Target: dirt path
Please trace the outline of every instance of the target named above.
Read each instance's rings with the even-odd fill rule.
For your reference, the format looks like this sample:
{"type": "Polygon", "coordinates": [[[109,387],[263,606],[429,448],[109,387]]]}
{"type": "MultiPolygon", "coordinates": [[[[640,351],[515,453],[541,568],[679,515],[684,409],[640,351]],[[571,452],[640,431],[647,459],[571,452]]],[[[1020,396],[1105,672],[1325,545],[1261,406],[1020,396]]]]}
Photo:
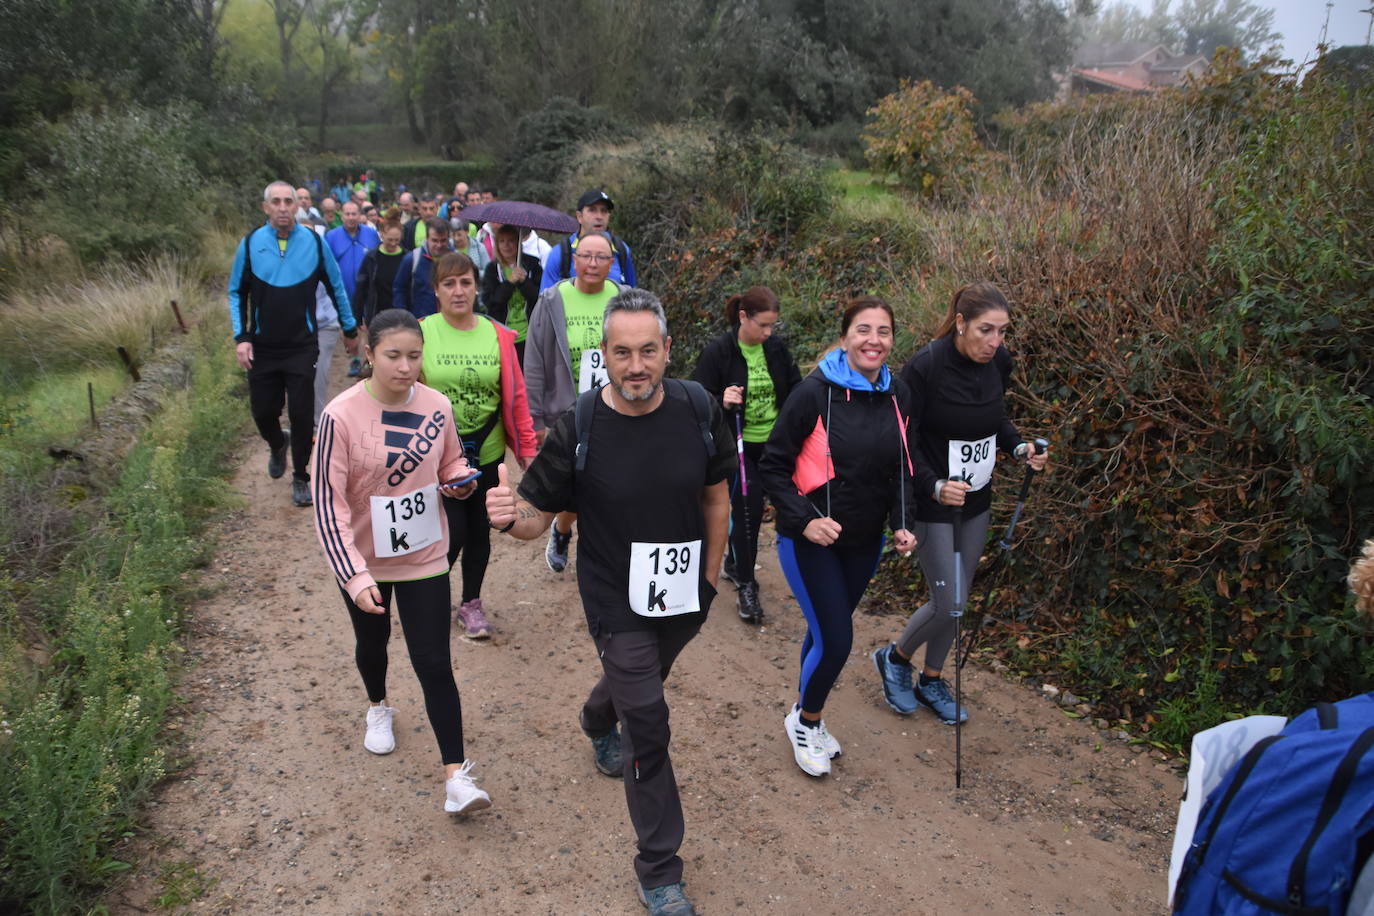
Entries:
{"type": "MultiPolygon", "coordinates": [[[[468,751],[495,806],[466,820],[444,815],[438,755],[398,632],[392,642],[389,687],[396,714],[397,751],[379,758],[361,748],[366,699],[353,664],[351,630],[313,532],[311,514],[290,505],[288,484],[265,476],[265,448],[246,439],[233,484],[245,502],[220,525],[220,552],[203,580],[210,594],[190,614],[184,695],[190,764],[159,791],[147,817],[149,828],[125,853],[141,864],[106,902],[113,914],[157,911],[169,869],[214,879],[189,912],[363,914],[642,914],[634,897],[633,848],[621,783],[596,774],[576,713],[598,670],[577,597],[574,570],[556,576],[543,564],[543,544],[498,537],[483,596],[498,633],[484,644],[453,636],[468,751]]],[[[854,654],[826,711],[827,723],[846,748],[832,778],[812,780],[793,764],[781,721],[794,696],[802,617],[778,570],[771,529],[765,529],[760,583],[770,622],[756,631],[737,620],[728,583],[701,635],[686,649],[669,682],[674,757],[688,822],[684,856],[689,893],[705,916],[729,912],[1087,914],[1163,912],[1169,838],[1181,783],[1171,769],[1059,712],[1049,701],[972,664],[964,680],[972,717],[964,733],[964,790],[953,791],[954,732],[923,712],[905,720],[887,710],[866,653],[900,627],[900,620],[857,614],[854,654]]]]}

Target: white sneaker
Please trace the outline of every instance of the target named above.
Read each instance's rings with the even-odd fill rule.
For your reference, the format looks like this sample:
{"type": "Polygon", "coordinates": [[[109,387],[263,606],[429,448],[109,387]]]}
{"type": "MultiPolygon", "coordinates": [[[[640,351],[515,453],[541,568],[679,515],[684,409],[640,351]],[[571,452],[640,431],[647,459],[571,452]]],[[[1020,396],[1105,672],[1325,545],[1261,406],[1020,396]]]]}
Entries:
{"type": "Polygon", "coordinates": [[[823,719],[817,727],[822,747],[824,748],[828,758],[832,759],[842,755],[842,747],[840,743],[827,729],[823,719]]]}
{"type": "Polygon", "coordinates": [[[364,741],[365,749],[375,754],[384,755],[394,751],[395,743],[392,723],[395,711],[393,707],[380,705],[369,707],[366,717],[366,733],[364,741]]]}
{"type": "Polygon", "coordinates": [[[799,706],[795,705],[784,720],[785,728],[793,749],[796,763],[807,774],[813,776],[822,776],[831,772],[830,755],[822,742],[820,729],[808,727],[801,722],[799,706]]]}
{"type": "Polygon", "coordinates": [[[491,800],[486,792],[476,787],[470,773],[473,766],[473,760],[467,760],[446,782],[446,799],[444,805],[444,811],[452,813],[462,813],[484,809],[491,806],[491,800]]]}

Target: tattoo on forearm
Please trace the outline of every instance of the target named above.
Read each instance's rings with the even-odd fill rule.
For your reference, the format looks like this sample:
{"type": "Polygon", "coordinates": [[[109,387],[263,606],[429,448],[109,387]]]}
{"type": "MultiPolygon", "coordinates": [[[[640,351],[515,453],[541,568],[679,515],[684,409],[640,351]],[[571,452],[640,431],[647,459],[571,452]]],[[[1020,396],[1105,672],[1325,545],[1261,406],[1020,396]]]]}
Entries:
{"type": "Polygon", "coordinates": [[[540,516],[540,511],[530,505],[527,504],[520,507],[517,513],[518,517],[523,518],[536,518],[540,516]]]}

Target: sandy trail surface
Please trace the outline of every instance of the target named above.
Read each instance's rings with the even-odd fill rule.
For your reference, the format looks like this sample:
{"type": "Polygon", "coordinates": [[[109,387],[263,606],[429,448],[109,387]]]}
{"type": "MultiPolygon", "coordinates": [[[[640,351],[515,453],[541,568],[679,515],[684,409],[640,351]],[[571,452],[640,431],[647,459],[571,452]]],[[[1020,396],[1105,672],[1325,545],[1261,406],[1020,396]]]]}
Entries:
{"type": "MultiPolygon", "coordinates": [[[[524,544],[498,535],[482,596],[497,632],[482,643],[452,635],[468,753],[494,807],[466,818],[445,815],[438,753],[398,629],[393,631],[388,687],[396,715],[397,751],[379,758],[362,748],[366,699],[354,664],[351,626],[314,534],[311,511],[291,506],[288,477],[274,482],[265,475],[266,448],[245,438],[232,484],[244,501],[219,524],[217,556],[203,578],[208,595],[189,612],[183,713],[172,726],[186,735],[186,766],[157,791],[142,832],[123,853],[138,865],[105,901],[113,914],[166,911],[169,875],[194,873],[210,885],[196,900],[171,909],[232,914],[642,914],[634,894],[633,842],[620,781],[599,775],[576,719],[579,705],[600,672],[576,593],[575,562],[560,576],[544,565],[542,539],[524,544]]],[[[781,721],[794,699],[804,620],[778,569],[772,527],[764,527],[759,575],[768,622],[757,630],[739,621],[728,582],[703,630],[679,659],[667,686],[673,732],[672,752],[686,813],[685,881],[699,912],[1092,914],[1164,912],[1168,846],[1182,781],[1171,767],[1064,714],[1046,698],[973,663],[963,677],[971,719],[964,731],[964,789],[954,790],[954,732],[923,711],[907,719],[888,711],[867,653],[899,631],[902,619],[857,613],[853,655],[826,710],[826,723],[845,748],[830,778],[811,779],[795,767],[781,721]]],[[[344,384],[342,356],[335,364],[336,389],[344,384]]]]}

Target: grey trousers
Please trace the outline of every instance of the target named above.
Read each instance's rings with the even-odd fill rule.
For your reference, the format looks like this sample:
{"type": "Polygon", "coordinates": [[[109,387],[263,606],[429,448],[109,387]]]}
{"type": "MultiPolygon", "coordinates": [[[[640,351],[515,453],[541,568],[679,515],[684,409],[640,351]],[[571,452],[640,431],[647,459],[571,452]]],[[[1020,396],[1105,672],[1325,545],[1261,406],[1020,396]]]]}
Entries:
{"type": "MultiPolygon", "coordinates": [[[[914,653],[922,644],[926,645],[925,667],[935,671],[942,670],[955,635],[955,622],[949,613],[955,606],[953,524],[916,522],[911,529],[918,539],[918,557],[932,597],[913,613],[896,643],[901,653],[915,662],[914,653]]],[[[961,524],[962,596],[966,612],[972,579],[985,543],[990,519],[990,511],[985,511],[976,516],[964,519],[961,524]]]]}
{"type": "Polygon", "coordinates": [[[315,369],[314,394],[314,426],[318,426],[320,416],[328,400],[328,378],[334,353],[342,332],[340,326],[336,324],[319,328],[317,333],[319,349],[319,353],[315,369]]]}
{"type": "Polygon", "coordinates": [[[633,863],[641,886],[650,889],[682,881],[682,860],[677,854],[685,832],[681,802],[669,754],[669,712],[662,687],[676,658],[700,629],[701,623],[650,631],[629,631],[599,634],[595,639],[604,674],[593,688],[582,710],[581,725],[589,737],[607,735],[620,721],[625,791],[630,818],[637,836],[638,853],[633,863]]]}

